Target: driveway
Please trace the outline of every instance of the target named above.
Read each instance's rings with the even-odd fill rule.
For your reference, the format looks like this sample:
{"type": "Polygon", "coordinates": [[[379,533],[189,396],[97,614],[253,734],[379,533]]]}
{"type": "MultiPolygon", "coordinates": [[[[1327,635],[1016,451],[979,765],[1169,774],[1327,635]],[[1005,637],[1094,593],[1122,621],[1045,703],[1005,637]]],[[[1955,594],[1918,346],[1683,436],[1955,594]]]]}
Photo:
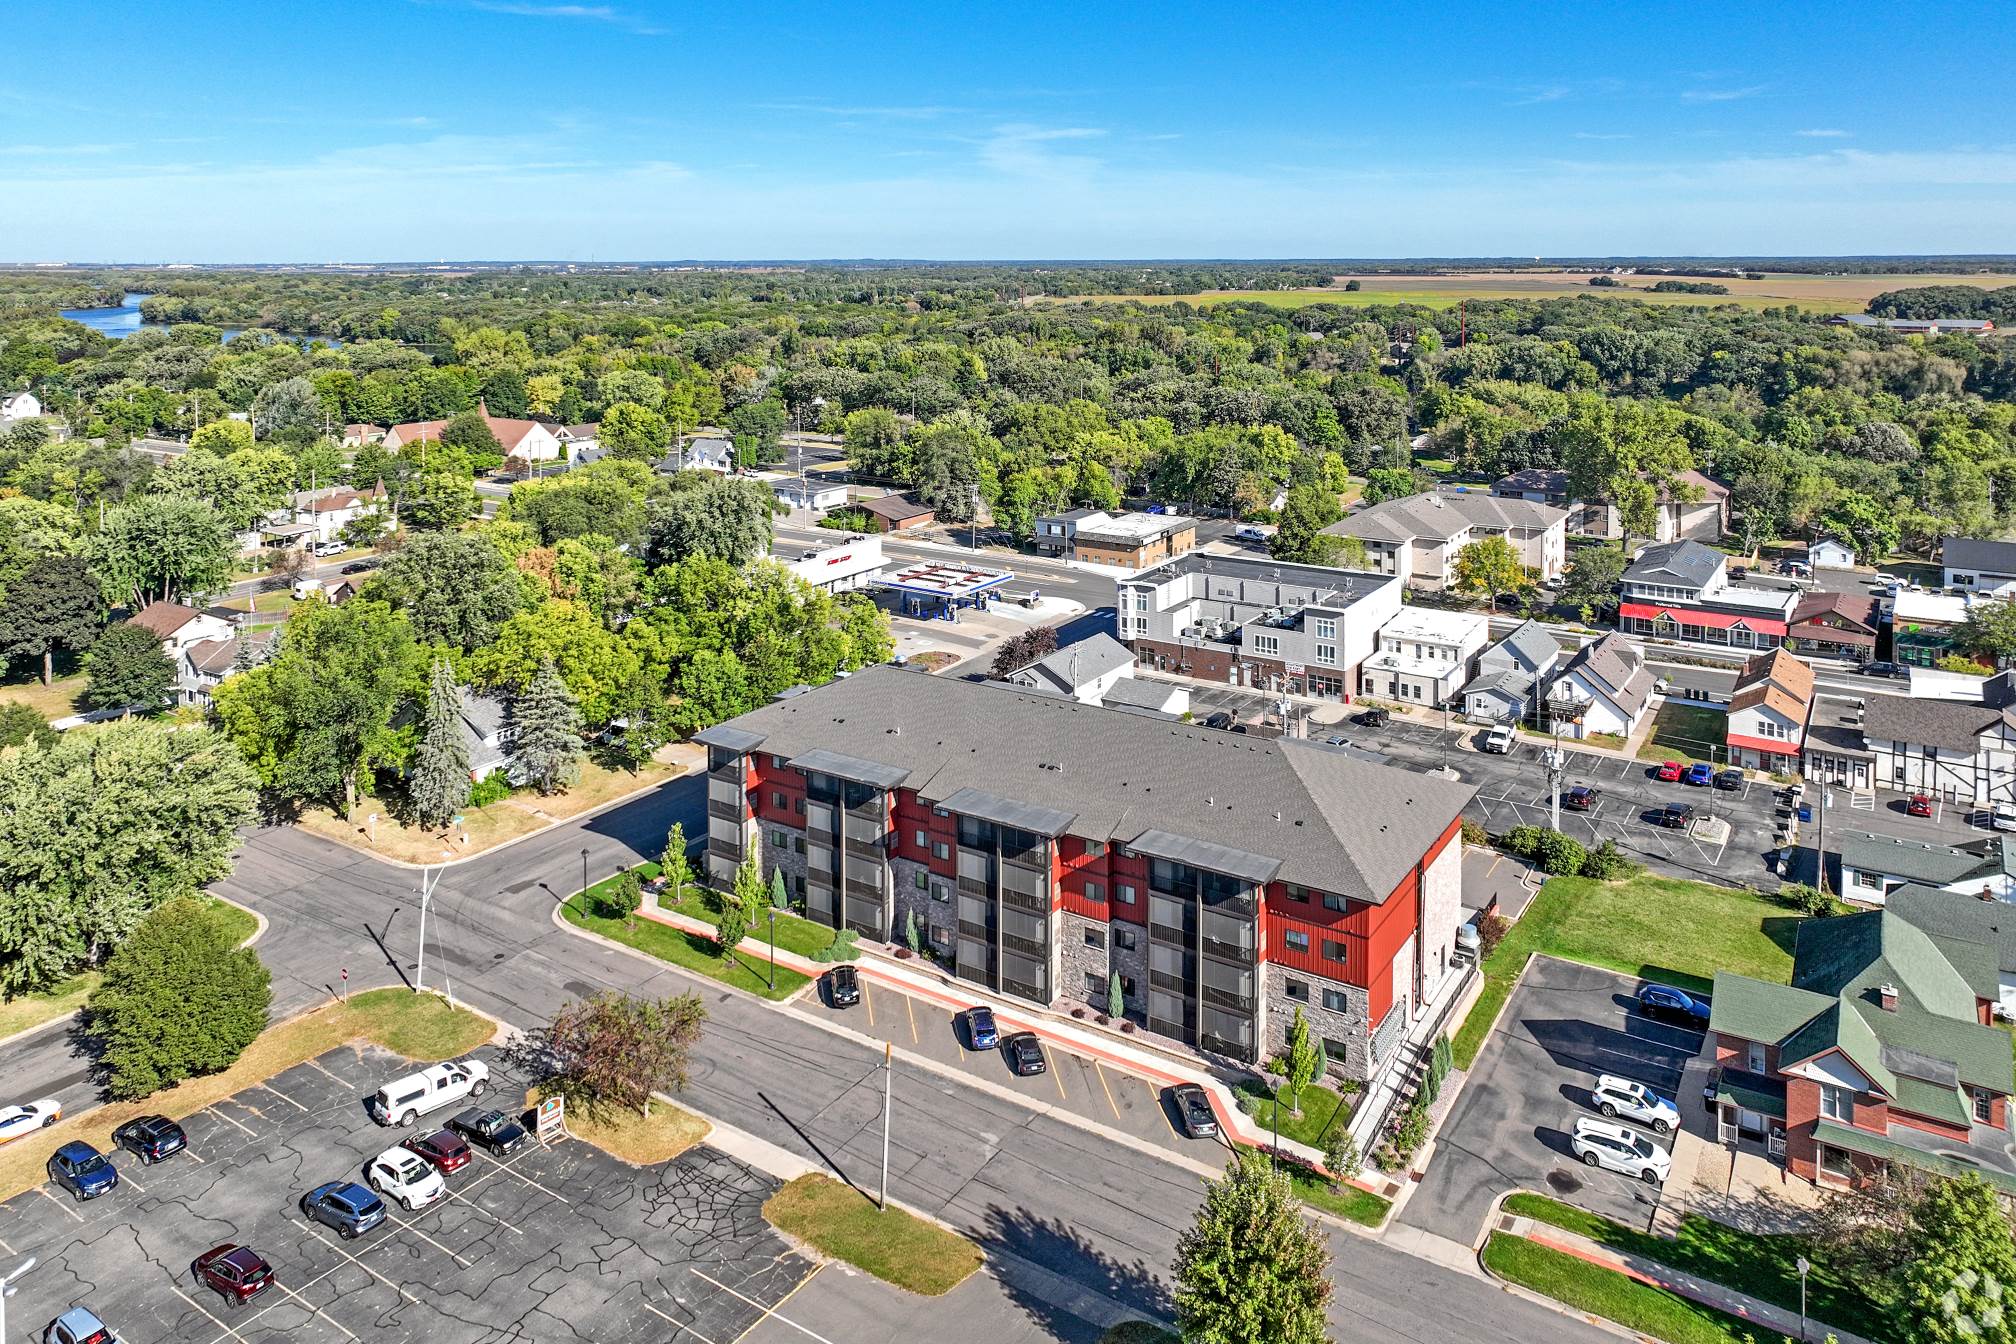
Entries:
{"type": "Polygon", "coordinates": [[[1427,1175],[1400,1214],[1400,1221],[1468,1246],[1475,1241],[1493,1202],[1500,1194],[1519,1188],[1542,1191],[1632,1226],[1647,1227],[1657,1203],[1657,1188],[1615,1173],[1584,1167],[1569,1152],[1568,1136],[1577,1117],[1594,1114],[1589,1092],[1599,1074],[1612,1073],[1642,1082],[1672,1098],[1686,1062],[1701,1048],[1701,1034],[1649,1021],[1634,1011],[1638,978],[1538,956],[1515,991],[1442,1129],[1427,1175]]]}

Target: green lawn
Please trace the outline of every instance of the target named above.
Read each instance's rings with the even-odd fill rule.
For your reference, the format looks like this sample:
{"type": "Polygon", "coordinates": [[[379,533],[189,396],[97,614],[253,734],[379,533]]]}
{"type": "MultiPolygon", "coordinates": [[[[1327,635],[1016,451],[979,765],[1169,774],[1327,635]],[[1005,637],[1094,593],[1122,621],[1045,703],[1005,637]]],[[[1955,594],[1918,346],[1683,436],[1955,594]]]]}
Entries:
{"type": "Polygon", "coordinates": [[[1504,1233],[1493,1233],[1481,1256],[1486,1267],[1498,1276],[1582,1311],[1609,1319],[1630,1329],[1672,1344],[1781,1344],[1782,1336],[1659,1288],[1640,1283],[1621,1273],[1504,1233]]]}
{"type": "Polygon", "coordinates": [[[562,904],[563,917],[571,924],[673,964],[765,998],[782,1000],[808,983],[810,978],[780,965],[775,969],[776,989],[769,988],[769,961],[738,952],[724,959],[711,939],[640,916],[632,923],[623,919],[583,913],[578,895],[562,904]]]}
{"type": "Polygon", "coordinates": [[[817,1172],[796,1178],[777,1191],[763,1206],[764,1216],[778,1228],[857,1268],[908,1291],[928,1296],[941,1296],[971,1275],[982,1261],[978,1249],[964,1237],[893,1206],[883,1210],[857,1189],[817,1172]]]}
{"type": "MultiPolygon", "coordinates": [[[[1299,1116],[1294,1114],[1284,1087],[1278,1110],[1279,1133],[1284,1137],[1320,1150],[1329,1131],[1347,1123],[1356,1103],[1319,1083],[1304,1089],[1301,1095],[1302,1108],[1299,1116]]],[[[1242,1110],[1270,1132],[1277,1113],[1272,1090],[1256,1080],[1243,1080],[1232,1088],[1242,1110]]]]}
{"type": "Polygon", "coordinates": [[[1391,1202],[1383,1197],[1349,1184],[1341,1184],[1335,1187],[1328,1182],[1304,1172],[1298,1167],[1285,1163],[1281,1165],[1287,1173],[1297,1196],[1305,1203],[1326,1212],[1369,1227],[1378,1227],[1384,1222],[1391,1208],[1391,1202]]]}
{"type": "MultiPolygon", "coordinates": [[[[834,929],[780,910],[776,918],[776,944],[780,949],[810,957],[830,947],[836,935],[834,929]]],[[[719,926],[723,895],[697,883],[685,885],[679,905],[669,905],[669,892],[661,894],[660,909],[719,926]]],[[[767,907],[752,918],[748,934],[769,942],[769,912],[767,907]]],[[[589,910],[599,909],[597,902],[613,889],[616,879],[613,875],[590,887],[589,910]]],[[[636,866],[640,879],[656,877],[661,870],[658,863],[647,862],[636,866]]]]}
{"type": "Polygon", "coordinates": [[[1762,1235],[1745,1232],[1697,1215],[1686,1215],[1672,1240],[1636,1230],[1541,1195],[1518,1193],[1505,1200],[1506,1211],[1572,1231],[1618,1252],[1645,1257],[1789,1310],[1798,1310],[1801,1291],[1795,1261],[1804,1253],[1814,1267],[1808,1278],[1808,1306],[1814,1318],[1841,1324],[1854,1322],[1857,1334],[1872,1335],[1869,1324],[1888,1320],[1888,1306],[1868,1296],[1856,1282],[1836,1276],[1809,1238],[1792,1235],[1762,1235]]]}
{"type": "Polygon", "coordinates": [[[1098,1344],[1182,1344],[1179,1336],[1159,1326],[1143,1321],[1127,1321],[1113,1327],[1101,1335],[1098,1344]]]}
{"type": "Polygon", "coordinates": [[[80,699],[86,687],[86,677],[80,672],[58,676],[51,686],[44,687],[39,678],[39,659],[32,668],[25,663],[0,686],[0,700],[23,703],[50,722],[84,712],[80,699]]]}
{"type": "Polygon", "coordinates": [[[1693,989],[1707,990],[1716,971],[1724,969],[1771,981],[1788,981],[1798,914],[1749,891],[1643,874],[1625,882],[1606,883],[1584,878],[1551,878],[1484,964],[1485,986],[1453,1043],[1458,1068],[1472,1066],[1497,1013],[1530,956],[1539,952],[1693,989]]]}
{"type": "MultiPolygon", "coordinates": [[[[1658,711],[1651,734],[1638,752],[1639,759],[1650,761],[1680,760],[1684,763],[1703,761],[1715,763],[1714,752],[1726,746],[1727,716],[1724,712],[1695,706],[1666,702],[1658,711]]],[[[1721,754],[1726,764],[1726,751],[1721,754]]]]}

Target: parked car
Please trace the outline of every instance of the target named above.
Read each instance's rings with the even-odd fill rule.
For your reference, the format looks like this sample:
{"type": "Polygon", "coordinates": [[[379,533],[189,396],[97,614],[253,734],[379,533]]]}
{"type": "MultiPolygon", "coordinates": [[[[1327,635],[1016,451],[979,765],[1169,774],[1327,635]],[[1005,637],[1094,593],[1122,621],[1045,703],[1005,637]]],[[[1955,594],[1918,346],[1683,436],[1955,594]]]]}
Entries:
{"type": "Polygon", "coordinates": [[[1914,817],[1932,817],[1934,813],[1934,802],[1928,795],[1920,794],[1914,794],[1907,803],[1907,814],[1914,817]]]}
{"type": "Polygon", "coordinates": [[[1745,776],[1743,770],[1731,768],[1718,772],[1714,778],[1714,788],[1725,791],[1740,791],[1745,784],[1745,776]]]}
{"type": "Polygon", "coordinates": [[[340,572],[346,575],[360,573],[375,569],[382,563],[378,557],[367,557],[349,563],[343,566],[340,572]]]}
{"type": "Polygon", "coordinates": [[[78,1202],[101,1196],[117,1188],[119,1181],[118,1171],[107,1158],[89,1143],[74,1140],[63,1145],[47,1160],[46,1171],[51,1180],[71,1192],[78,1202]]]}
{"type": "Polygon", "coordinates": [[[1241,540],[1262,541],[1267,539],[1267,534],[1260,526],[1242,525],[1234,529],[1234,537],[1241,540]]]}
{"type": "Polygon", "coordinates": [[[489,1071],[487,1065],[476,1059],[438,1064],[384,1086],[370,1099],[369,1106],[374,1119],[382,1125],[411,1126],[419,1116],[469,1098],[480,1097],[488,1088],[489,1071]]]}
{"type": "Polygon", "coordinates": [[[318,558],[326,558],[341,554],[348,548],[341,540],[331,539],[315,543],[312,553],[318,558]]]}
{"type": "Polygon", "coordinates": [[[1374,707],[1363,711],[1355,717],[1355,722],[1365,727],[1383,727],[1390,721],[1390,712],[1383,708],[1374,707]]]}
{"type": "Polygon", "coordinates": [[[1002,1044],[1013,1072],[1020,1076],[1041,1074],[1047,1071],[1047,1061],[1039,1038],[1034,1033],[1024,1032],[1008,1037],[1002,1044]]]}
{"type": "Polygon", "coordinates": [[[377,1226],[385,1220],[387,1211],[383,1201],[368,1189],[354,1181],[332,1181],[320,1185],[303,1196],[299,1204],[304,1215],[333,1229],[344,1239],[352,1239],[377,1226]]]}
{"type": "Polygon", "coordinates": [[[1681,762],[1675,761],[1665,761],[1658,766],[1655,772],[1655,777],[1659,780],[1665,782],[1676,782],[1681,779],[1685,769],[1681,762]]]}
{"type": "Polygon", "coordinates": [[[1641,988],[1637,997],[1638,1011],[1645,1017],[1699,1030],[1705,1030],[1711,1017],[1711,1001],[1670,986],[1651,984],[1641,988]]]}
{"type": "Polygon", "coordinates": [[[1694,809],[1690,803],[1672,803],[1664,806],[1655,816],[1655,823],[1667,829],[1684,829],[1693,823],[1694,809]]]}
{"type": "Polygon", "coordinates": [[[231,1306],[240,1306],[273,1285],[275,1278],[271,1265],[251,1247],[226,1243],[210,1249],[191,1263],[192,1275],[198,1285],[207,1287],[216,1292],[231,1306]]]}
{"type": "Polygon", "coordinates": [[[1510,752],[1514,738],[1512,726],[1503,723],[1493,726],[1486,736],[1481,748],[1484,752],[1494,754],[1506,754],[1510,752]]]}
{"type": "Polygon", "coordinates": [[[999,1043],[998,1029],[992,1010],[985,1006],[976,1006],[966,1011],[965,1020],[969,1047],[974,1050],[989,1050],[997,1047],[999,1043]]]}
{"type": "Polygon", "coordinates": [[[28,1103],[0,1108],[0,1145],[9,1142],[35,1130],[55,1124],[63,1115],[63,1107],[59,1100],[47,1098],[28,1103]]]}
{"type": "Polygon", "coordinates": [[[463,1169],[473,1160],[473,1153],[467,1142],[451,1129],[442,1129],[431,1134],[407,1139],[402,1142],[401,1147],[423,1159],[444,1176],[463,1169]]]}
{"type": "Polygon", "coordinates": [[[1665,1180],[1671,1169],[1670,1153],[1625,1125],[1585,1116],[1577,1120],[1571,1140],[1571,1150],[1585,1165],[1600,1167],[1643,1180],[1648,1184],[1657,1184],[1665,1180]]]}
{"type": "Polygon", "coordinates": [[[1860,671],[1865,675],[1893,679],[1908,679],[1910,674],[1907,667],[1888,661],[1872,661],[1861,666],[1860,671]]]}
{"type": "Polygon", "coordinates": [[[1993,803],[1990,810],[1990,822],[1992,829],[1999,831],[2016,831],[2016,804],[2005,802],[1993,803]]]}
{"type": "Polygon", "coordinates": [[[446,1186],[439,1172],[428,1161],[401,1146],[386,1150],[371,1162],[367,1170],[367,1181],[378,1194],[397,1200],[408,1212],[413,1212],[441,1198],[446,1192],[446,1186]]]}
{"type": "Polygon", "coordinates": [[[1620,1116],[1648,1126],[1661,1136],[1670,1133],[1678,1124],[1678,1110],[1674,1102],[1655,1093],[1640,1083],[1607,1073],[1599,1078],[1592,1092],[1596,1108],[1606,1117],[1615,1119],[1620,1116]]]}
{"type": "Polygon", "coordinates": [[[97,1315],[88,1308],[77,1306],[66,1311],[46,1328],[43,1335],[43,1344],[120,1344],[119,1340],[97,1315]]]}
{"type": "Polygon", "coordinates": [[[495,1110],[472,1108],[461,1112],[448,1121],[448,1129],[470,1143],[485,1149],[495,1156],[508,1156],[526,1143],[530,1135],[519,1122],[495,1110]]]}
{"type": "Polygon", "coordinates": [[[1193,1084],[1185,1084],[1171,1089],[1169,1095],[1178,1115],[1184,1134],[1191,1138],[1214,1138],[1220,1133],[1215,1112],[1203,1087],[1193,1084]]]}
{"type": "Polygon", "coordinates": [[[1572,810],[1587,811],[1595,807],[1601,797],[1600,790],[1586,785],[1575,785],[1568,789],[1563,796],[1563,805],[1572,810]]]}
{"type": "Polygon", "coordinates": [[[1683,782],[1690,786],[1707,786],[1712,784],[1715,772],[1712,766],[1704,763],[1694,763],[1688,767],[1683,777],[1683,782]]]}
{"type": "Polygon", "coordinates": [[[112,1138],[115,1144],[132,1153],[145,1165],[151,1165],[187,1148],[186,1133],[178,1123],[161,1115],[149,1115],[132,1120],[114,1130],[112,1138]]]}
{"type": "Polygon", "coordinates": [[[1324,744],[1329,746],[1338,747],[1346,746],[1350,744],[1349,738],[1342,734],[1331,734],[1324,739],[1324,744]]]}
{"type": "Polygon", "coordinates": [[[835,1008],[842,1008],[858,1004],[862,998],[857,969],[851,965],[839,965],[825,975],[826,992],[829,1004],[835,1008]]]}
{"type": "Polygon", "coordinates": [[[1713,1114],[1718,1108],[1717,1098],[1721,1084],[1722,1069],[1719,1065],[1710,1067],[1703,1084],[1703,1097],[1704,1109],[1713,1114]]]}
{"type": "Polygon", "coordinates": [[[1221,730],[1229,730],[1233,727],[1234,721],[1232,714],[1222,711],[1210,713],[1203,721],[1203,727],[1221,730]]]}

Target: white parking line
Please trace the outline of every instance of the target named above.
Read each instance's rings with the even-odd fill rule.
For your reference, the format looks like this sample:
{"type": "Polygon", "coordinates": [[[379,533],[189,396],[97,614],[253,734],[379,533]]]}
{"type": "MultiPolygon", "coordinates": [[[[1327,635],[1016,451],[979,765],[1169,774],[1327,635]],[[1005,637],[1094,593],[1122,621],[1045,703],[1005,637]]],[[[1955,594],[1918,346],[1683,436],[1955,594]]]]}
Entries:
{"type": "Polygon", "coordinates": [[[135,1189],[144,1194],[147,1189],[137,1181],[132,1178],[130,1174],[123,1170],[119,1172],[121,1184],[129,1184],[135,1189]]]}
{"type": "Polygon", "coordinates": [[[571,1205],[572,1201],[554,1191],[537,1181],[515,1171],[510,1162],[499,1160],[492,1164],[498,1169],[506,1172],[523,1182],[541,1191],[565,1204],[571,1205]]]}
{"type": "Polygon", "coordinates": [[[71,1207],[51,1194],[45,1186],[38,1186],[37,1191],[76,1221],[81,1223],[86,1220],[71,1207]]]}
{"type": "Polygon", "coordinates": [[[171,1283],[171,1291],[225,1332],[218,1340],[229,1338],[243,1341],[244,1337],[233,1327],[213,1314],[193,1298],[171,1283]]]}
{"type": "Polygon", "coordinates": [[[469,1192],[484,1182],[494,1173],[495,1166],[486,1170],[478,1177],[459,1189],[450,1189],[445,1198],[449,1200],[462,1200],[472,1209],[517,1235],[524,1235],[524,1230],[494,1214],[469,1197],[469,1192]]]}
{"type": "Polygon", "coordinates": [[[639,1303],[648,1311],[670,1323],[679,1330],[699,1340],[703,1344],[714,1344],[710,1339],[687,1324],[653,1306],[646,1300],[639,1303]]]}
{"type": "Polygon", "coordinates": [[[302,1061],[332,1080],[347,1088],[353,1086],[313,1060],[302,1061]]]}
{"type": "Polygon", "coordinates": [[[206,1113],[221,1119],[239,1129],[248,1136],[257,1137],[256,1132],[214,1107],[206,1108],[206,1113]]]}
{"type": "Polygon", "coordinates": [[[693,1269],[692,1273],[697,1277],[748,1304],[759,1308],[763,1313],[751,1328],[774,1316],[776,1320],[796,1330],[821,1344],[833,1344],[830,1340],[778,1313],[775,1305],[767,1306],[710,1277],[698,1269],[693,1269]]]}
{"type": "Polygon", "coordinates": [[[447,1246],[418,1229],[412,1222],[393,1217],[388,1209],[387,1220],[403,1231],[409,1232],[427,1242],[451,1257],[463,1268],[468,1268],[471,1262],[447,1246]]]}
{"type": "Polygon", "coordinates": [[[346,1250],[338,1243],[330,1240],[315,1223],[290,1220],[303,1227],[320,1240],[376,1279],[393,1288],[402,1298],[416,1306],[420,1305],[420,1301],[398,1284],[374,1270],[357,1256],[346,1250]]]}
{"type": "MultiPolygon", "coordinates": [[[[348,1339],[356,1340],[360,1338],[320,1308],[310,1303],[297,1292],[276,1281],[274,1285],[289,1297],[308,1309],[312,1315],[319,1316],[344,1334],[348,1339]]],[[[263,1310],[270,1310],[280,1304],[276,1302],[263,1310]]]]}
{"type": "Polygon", "coordinates": [[[309,1108],[287,1096],[267,1083],[259,1083],[258,1087],[272,1094],[305,1114],[312,1114],[309,1108]]]}

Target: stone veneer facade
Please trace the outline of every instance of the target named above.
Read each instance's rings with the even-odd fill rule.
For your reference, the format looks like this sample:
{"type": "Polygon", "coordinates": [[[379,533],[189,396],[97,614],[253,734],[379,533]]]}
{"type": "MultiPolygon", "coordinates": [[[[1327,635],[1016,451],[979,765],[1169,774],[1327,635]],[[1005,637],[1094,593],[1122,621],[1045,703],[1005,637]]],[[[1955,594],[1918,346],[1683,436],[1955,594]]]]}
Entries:
{"type": "Polygon", "coordinates": [[[1346,1047],[1343,1060],[1325,1048],[1325,1067],[1362,1081],[1372,1077],[1367,1016],[1369,995],[1365,989],[1272,963],[1262,963],[1262,990],[1265,1018],[1263,1061],[1274,1058],[1284,1049],[1295,1008],[1300,1008],[1320,1049],[1328,1039],[1346,1047]],[[1322,1006],[1324,990],[1343,992],[1348,1005],[1342,1012],[1322,1006]],[[1286,989],[1291,980],[1307,985],[1308,1001],[1290,998],[1286,989]]]}

